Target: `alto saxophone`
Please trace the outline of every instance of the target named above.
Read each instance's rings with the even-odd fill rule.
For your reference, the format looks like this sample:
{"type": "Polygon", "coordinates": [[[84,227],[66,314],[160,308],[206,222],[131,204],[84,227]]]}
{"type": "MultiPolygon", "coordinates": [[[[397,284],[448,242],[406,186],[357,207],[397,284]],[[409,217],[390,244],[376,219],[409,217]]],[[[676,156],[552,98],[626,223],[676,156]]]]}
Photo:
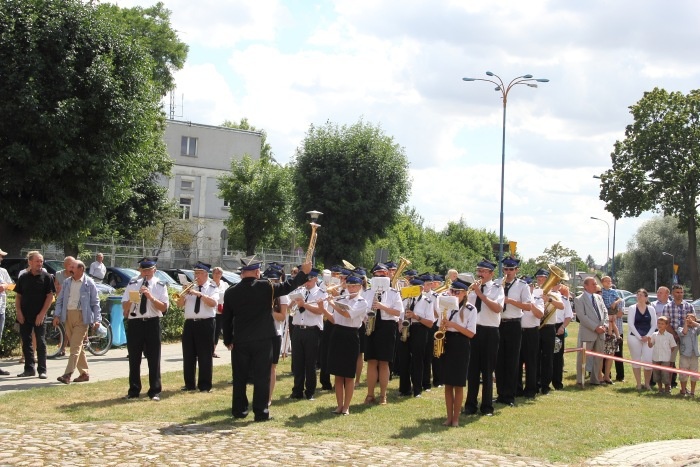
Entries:
{"type": "Polygon", "coordinates": [[[443,307],[441,314],[441,323],[439,329],[434,336],[434,341],[433,356],[436,358],[440,358],[444,354],[445,348],[446,325],[447,319],[447,309],[443,307]]]}
{"type": "Polygon", "coordinates": [[[400,341],[406,343],[410,334],[409,330],[410,326],[410,320],[405,318],[402,322],[401,332],[400,341]]]}
{"type": "MultiPolygon", "coordinates": [[[[370,336],[374,331],[376,323],[376,312],[374,309],[370,309],[367,313],[366,332],[366,336],[370,336]]],[[[378,289],[375,295],[375,300],[379,300],[383,291],[378,289]]]]}

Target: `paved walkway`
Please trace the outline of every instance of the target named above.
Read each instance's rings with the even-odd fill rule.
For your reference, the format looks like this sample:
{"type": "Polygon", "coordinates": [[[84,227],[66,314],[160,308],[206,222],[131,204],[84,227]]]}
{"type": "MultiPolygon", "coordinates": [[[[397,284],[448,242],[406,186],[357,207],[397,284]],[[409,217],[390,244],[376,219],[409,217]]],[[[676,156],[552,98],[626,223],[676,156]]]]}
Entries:
{"type": "MultiPolygon", "coordinates": [[[[422,451],[409,447],[350,445],[340,441],[323,441],[310,445],[301,442],[294,432],[253,423],[223,429],[205,425],[176,425],[160,423],[75,423],[71,422],[47,423],[37,421],[20,424],[0,423],[0,465],[106,465],[132,466],[151,465],[165,466],[256,465],[422,465],[457,466],[474,465],[541,466],[557,465],[542,460],[513,455],[499,455],[477,450],[467,450],[450,452],[422,451]]],[[[587,461],[584,465],[647,466],[659,465],[682,466],[700,466],[700,439],[656,442],[614,449],[587,461]]],[[[10,377],[0,377],[0,404],[3,394],[17,390],[60,384],[55,379],[65,371],[66,358],[48,361],[48,380],[15,377],[24,368],[16,359],[0,361],[0,367],[11,372],[10,377]]],[[[112,349],[104,357],[89,356],[92,382],[128,375],[128,362],[125,349],[112,349]]],[[[182,367],[181,345],[171,344],[162,347],[162,372],[180,371],[182,367]]],[[[220,358],[214,360],[215,365],[230,364],[230,355],[220,343],[218,351],[220,358]]],[[[147,375],[147,364],[141,368],[147,375]]]]}

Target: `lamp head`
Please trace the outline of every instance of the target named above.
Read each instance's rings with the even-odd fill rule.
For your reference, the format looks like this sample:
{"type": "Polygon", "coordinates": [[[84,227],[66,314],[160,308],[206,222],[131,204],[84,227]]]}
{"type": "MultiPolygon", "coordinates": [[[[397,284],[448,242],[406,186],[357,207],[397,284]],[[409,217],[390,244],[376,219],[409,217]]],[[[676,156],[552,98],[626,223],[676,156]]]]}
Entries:
{"type": "Polygon", "coordinates": [[[538,82],[541,82],[545,83],[550,81],[548,80],[550,79],[540,78],[535,80],[538,82]]]}
{"type": "Polygon", "coordinates": [[[475,79],[473,78],[464,77],[463,79],[462,77],[463,81],[475,81],[475,79]]]}
{"type": "Polygon", "coordinates": [[[487,71],[486,74],[488,76],[494,76],[494,73],[493,73],[489,71],[487,71]]]}
{"type": "Polygon", "coordinates": [[[315,222],[317,219],[318,221],[319,216],[323,214],[324,213],[317,211],[314,210],[306,212],[311,218],[311,220],[315,222]]]}
{"type": "Polygon", "coordinates": [[[533,75],[529,74],[525,74],[527,75],[523,75],[522,78],[529,79],[533,78],[533,75]]]}

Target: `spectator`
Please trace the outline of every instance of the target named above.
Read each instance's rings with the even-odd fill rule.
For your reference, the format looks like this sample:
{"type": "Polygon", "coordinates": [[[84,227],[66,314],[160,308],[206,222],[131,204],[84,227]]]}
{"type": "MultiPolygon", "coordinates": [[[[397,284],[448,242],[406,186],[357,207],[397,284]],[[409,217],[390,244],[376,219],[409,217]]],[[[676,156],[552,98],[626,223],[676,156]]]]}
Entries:
{"type": "MultiPolygon", "coordinates": [[[[698,335],[700,335],[700,327],[696,320],[696,315],[690,312],[687,316],[683,327],[678,327],[678,334],[680,338],[680,369],[698,372],[698,357],[700,357],[700,352],[698,346],[698,335]]],[[[687,386],[688,375],[681,374],[679,378],[681,382],[681,395],[694,397],[695,387],[698,380],[698,376],[691,376],[691,387],[688,393],[687,386]]]]}
{"type": "Polygon", "coordinates": [[[96,257],[96,261],[91,264],[89,270],[89,275],[98,280],[101,281],[103,280],[106,274],[106,267],[103,263],[104,257],[102,253],[97,253],[96,257]]]}
{"type": "MultiPolygon", "coordinates": [[[[628,345],[630,353],[630,358],[635,361],[651,363],[652,359],[652,353],[651,348],[647,345],[650,339],[656,329],[657,315],[654,307],[648,305],[648,292],[644,289],[639,289],[636,294],[637,299],[637,303],[628,307],[628,324],[629,330],[628,345]]],[[[642,385],[641,376],[641,367],[637,364],[632,363],[632,367],[638,391],[643,388],[650,390],[650,383],[652,375],[652,369],[644,368],[644,382],[642,385]]]]}
{"type": "MultiPolygon", "coordinates": [[[[665,316],[660,316],[657,321],[657,325],[658,331],[656,331],[648,342],[648,346],[653,349],[652,360],[655,365],[667,367],[671,367],[672,349],[676,347],[676,342],[674,337],[667,329],[669,325],[669,318],[665,316]]],[[[654,377],[659,387],[659,394],[670,394],[671,388],[671,376],[669,372],[664,370],[654,369],[654,377]]]]}
{"type": "MultiPolygon", "coordinates": [[[[11,290],[13,286],[12,281],[8,273],[4,268],[0,268],[0,343],[2,340],[2,336],[5,322],[6,298],[6,290],[11,290]]],[[[10,373],[6,370],[0,369],[0,375],[5,376],[9,376],[10,373]]],[[[7,253],[0,248],[0,261],[7,253]]]]}

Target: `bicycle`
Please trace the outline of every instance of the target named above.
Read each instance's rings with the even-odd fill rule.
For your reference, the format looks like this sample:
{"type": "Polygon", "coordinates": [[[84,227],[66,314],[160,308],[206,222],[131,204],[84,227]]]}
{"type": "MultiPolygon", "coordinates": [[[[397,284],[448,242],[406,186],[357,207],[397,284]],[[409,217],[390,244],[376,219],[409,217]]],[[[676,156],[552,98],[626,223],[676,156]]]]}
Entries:
{"type": "MultiPolygon", "coordinates": [[[[53,317],[47,316],[44,322],[46,346],[47,346],[47,358],[55,358],[59,356],[64,346],[66,339],[65,329],[62,323],[55,327],[53,325],[53,317]]],[[[108,352],[112,344],[112,330],[109,321],[103,317],[102,322],[103,326],[108,330],[105,336],[99,336],[94,328],[90,326],[85,340],[83,344],[85,349],[93,355],[99,356],[104,355],[108,352]]]]}

